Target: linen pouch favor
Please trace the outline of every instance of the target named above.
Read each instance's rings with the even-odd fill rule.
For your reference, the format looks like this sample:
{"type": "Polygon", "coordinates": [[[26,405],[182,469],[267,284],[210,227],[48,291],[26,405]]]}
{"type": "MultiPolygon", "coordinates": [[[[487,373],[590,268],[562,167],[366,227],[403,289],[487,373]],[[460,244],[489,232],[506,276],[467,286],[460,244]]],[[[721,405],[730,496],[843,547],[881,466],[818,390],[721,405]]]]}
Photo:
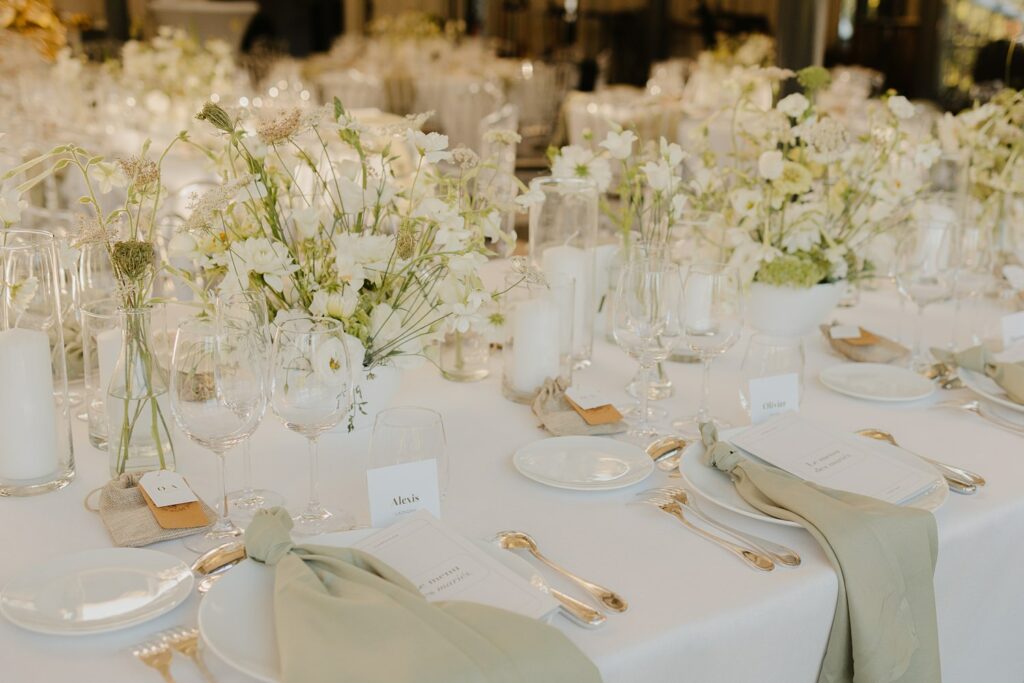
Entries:
{"type": "Polygon", "coordinates": [[[834,351],[852,361],[857,362],[879,363],[886,364],[905,358],[909,353],[908,349],[900,344],[887,338],[876,335],[860,327],[860,337],[844,338],[833,337],[833,326],[823,324],[820,329],[834,351]]]}
{"type": "Polygon", "coordinates": [[[589,424],[568,401],[565,394],[568,382],[563,378],[546,380],[532,404],[532,411],[540,420],[544,428],[554,436],[605,435],[620,433],[626,431],[626,424],[620,419],[600,424],[589,424]]]}
{"type": "MultiPolygon", "coordinates": [[[[115,545],[122,547],[139,547],[162,541],[178,539],[207,529],[211,523],[193,527],[166,529],[161,527],[147,503],[142,490],[137,484],[143,473],[125,473],[108,482],[100,491],[97,511],[115,545]]],[[[204,502],[198,501],[207,520],[214,520],[218,515],[204,502]]]]}

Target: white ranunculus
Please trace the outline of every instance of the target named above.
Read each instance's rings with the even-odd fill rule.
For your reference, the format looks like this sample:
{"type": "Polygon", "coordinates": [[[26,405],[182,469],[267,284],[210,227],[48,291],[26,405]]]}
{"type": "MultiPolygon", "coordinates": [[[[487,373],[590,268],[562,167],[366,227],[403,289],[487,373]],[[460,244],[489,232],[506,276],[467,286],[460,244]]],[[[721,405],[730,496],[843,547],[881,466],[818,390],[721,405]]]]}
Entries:
{"type": "Polygon", "coordinates": [[[779,101],[776,108],[788,116],[795,119],[801,116],[808,108],[810,104],[809,100],[801,93],[792,93],[779,101]]]}
{"type": "Polygon", "coordinates": [[[620,132],[610,131],[600,146],[607,150],[612,158],[623,160],[631,156],[633,144],[638,138],[632,131],[627,130],[620,132]]]}
{"type": "Polygon", "coordinates": [[[908,119],[914,117],[916,109],[914,105],[905,97],[901,95],[894,95],[889,98],[887,104],[891,112],[899,119],[908,119]]]}
{"type": "Polygon", "coordinates": [[[782,175],[783,169],[783,156],[781,151],[773,150],[761,153],[758,162],[758,171],[761,176],[767,180],[776,180],[782,175]]]}

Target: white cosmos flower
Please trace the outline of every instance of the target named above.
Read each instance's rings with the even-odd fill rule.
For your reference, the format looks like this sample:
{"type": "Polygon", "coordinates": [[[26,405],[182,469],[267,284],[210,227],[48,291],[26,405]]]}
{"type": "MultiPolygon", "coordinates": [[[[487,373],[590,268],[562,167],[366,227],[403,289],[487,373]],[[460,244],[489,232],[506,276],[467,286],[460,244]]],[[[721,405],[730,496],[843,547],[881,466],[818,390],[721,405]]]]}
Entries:
{"type": "Polygon", "coordinates": [[[600,146],[607,150],[611,157],[622,160],[628,158],[632,152],[633,145],[638,137],[631,131],[627,130],[620,132],[610,131],[600,146]]]}
{"type": "Polygon", "coordinates": [[[436,163],[442,160],[447,160],[451,158],[451,151],[446,151],[449,142],[448,136],[433,132],[427,133],[409,128],[406,135],[409,143],[423,159],[429,163],[436,163]]]}
{"type": "Polygon", "coordinates": [[[792,93],[779,101],[776,108],[788,116],[795,119],[801,116],[808,108],[810,104],[809,100],[801,93],[792,93]]]}
{"type": "Polygon", "coordinates": [[[8,295],[9,305],[16,315],[25,311],[31,303],[35,296],[38,289],[38,280],[36,276],[31,276],[18,283],[13,284],[9,286],[8,295]]]}
{"type": "Polygon", "coordinates": [[[758,162],[758,169],[760,176],[768,180],[773,180],[777,179],[782,175],[783,169],[783,157],[781,151],[773,150],[761,153],[758,162]]]}
{"type": "Polygon", "coordinates": [[[907,98],[901,95],[894,95],[889,98],[887,104],[891,112],[899,119],[907,119],[912,118],[915,114],[916,108],[907,98]]]}
{"type": "Polygon", "coordinates": [[[340,280],[359,289],[363,286],[364,280],[376,281],[387,267],[395,248],[394,236],[365,233],[349,233],[345,232],[334,237],[336,274],[340,280]]]}
{"type": "Polygon", "coordinates": [[[569,145],[562,148],[552,163],[552,176],[558,178],[579,178],[592,180],[600,192],[606,191],[611,181],[611,171],[607,160],[595,156],[593,152],[583,147],[576,145],[569,145]]]}
{"type": "Polygon", "coordinates": [[[106,194],[111,192],[115,187],[122,188],[126,186],[126,178],[117,165],[107,162],[97,162],[89,166],[88,175],[89,179],[94,183],[101,194],[106,194]]]}

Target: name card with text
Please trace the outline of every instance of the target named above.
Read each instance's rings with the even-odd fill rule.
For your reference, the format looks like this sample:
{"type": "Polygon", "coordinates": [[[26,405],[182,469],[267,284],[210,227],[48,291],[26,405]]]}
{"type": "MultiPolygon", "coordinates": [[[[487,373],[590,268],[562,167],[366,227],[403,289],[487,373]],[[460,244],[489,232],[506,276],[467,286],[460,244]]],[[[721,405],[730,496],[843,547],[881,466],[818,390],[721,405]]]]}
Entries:
{"type": "Polygon", "coordinates": [[[750,418],[753,424],[757,424],[774,415],[799,410],[800,394],[800,379],[797,373],[784,374],[750,379],[749,384],[750,418]]]}
{"type": "Polygon", "coordinates": [[[1018,312],[1001,317],[1001,325],[1004,351],[1024,340],[1024,312],[1018,312]]]}
{"type": "Polygon", "coordinates": [[[367,470],[367,483],[372,527],[386,527],[402,516],[420,510],[425,510],[437,517],[441,516],[437,460],[429,459],[367,470]]]}

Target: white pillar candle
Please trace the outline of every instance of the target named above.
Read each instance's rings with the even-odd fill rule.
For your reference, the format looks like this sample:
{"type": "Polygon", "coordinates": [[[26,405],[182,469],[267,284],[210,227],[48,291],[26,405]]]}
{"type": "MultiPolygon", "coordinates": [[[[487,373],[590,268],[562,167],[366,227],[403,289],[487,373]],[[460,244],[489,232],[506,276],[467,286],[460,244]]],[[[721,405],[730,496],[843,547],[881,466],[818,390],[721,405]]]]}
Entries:
{"type": "Polygon", "coordinates": [[[558,377],[560,364],[559,337],[560,322],[558,306],[552,301],[545,298],[524,300],[517,304],[513,312],[512,360],[509,379],[514,391],[524,394],[529,394],[538,390],[547,378],[558,377]]]}
{"type": "Polygon", "coordinates": [[[594,259],[594,254],[577,247],[563,245],[548,248],[543,253],[541,263],[542,271],[547,275],[561,275],[574,280],[573,331],[572,338],[575,349],[583,347],[591,337],[592,331],[587,331],[588,309],[592,304],[590,295],[592,282],[588,274],[588,259],[594,259]]]}
{"type": "Polygon", "coordinates": [[[43,477],[55,472],[58,466],[57,425],[49,339],[43,331],[16,328],[0,332],[0,478],[7,480],[29,480],[43,477]]]}
{"type": "Polygon", "coordinates": [[[96,334],[96,349],[99,370],[98,389],[104,396],[109,386],[111,377],[120,353],[122,337],[122,331],[118,328],[111,328],[96,334]]]}
{"type": "Polygon", "coordinates": [[[692,273],[687,276],[684,293],[685,315],[685,325],[688,330],[698,332],[707,331],[711,326],[712,282],[711,276],[700,273],[692,273]]]}

